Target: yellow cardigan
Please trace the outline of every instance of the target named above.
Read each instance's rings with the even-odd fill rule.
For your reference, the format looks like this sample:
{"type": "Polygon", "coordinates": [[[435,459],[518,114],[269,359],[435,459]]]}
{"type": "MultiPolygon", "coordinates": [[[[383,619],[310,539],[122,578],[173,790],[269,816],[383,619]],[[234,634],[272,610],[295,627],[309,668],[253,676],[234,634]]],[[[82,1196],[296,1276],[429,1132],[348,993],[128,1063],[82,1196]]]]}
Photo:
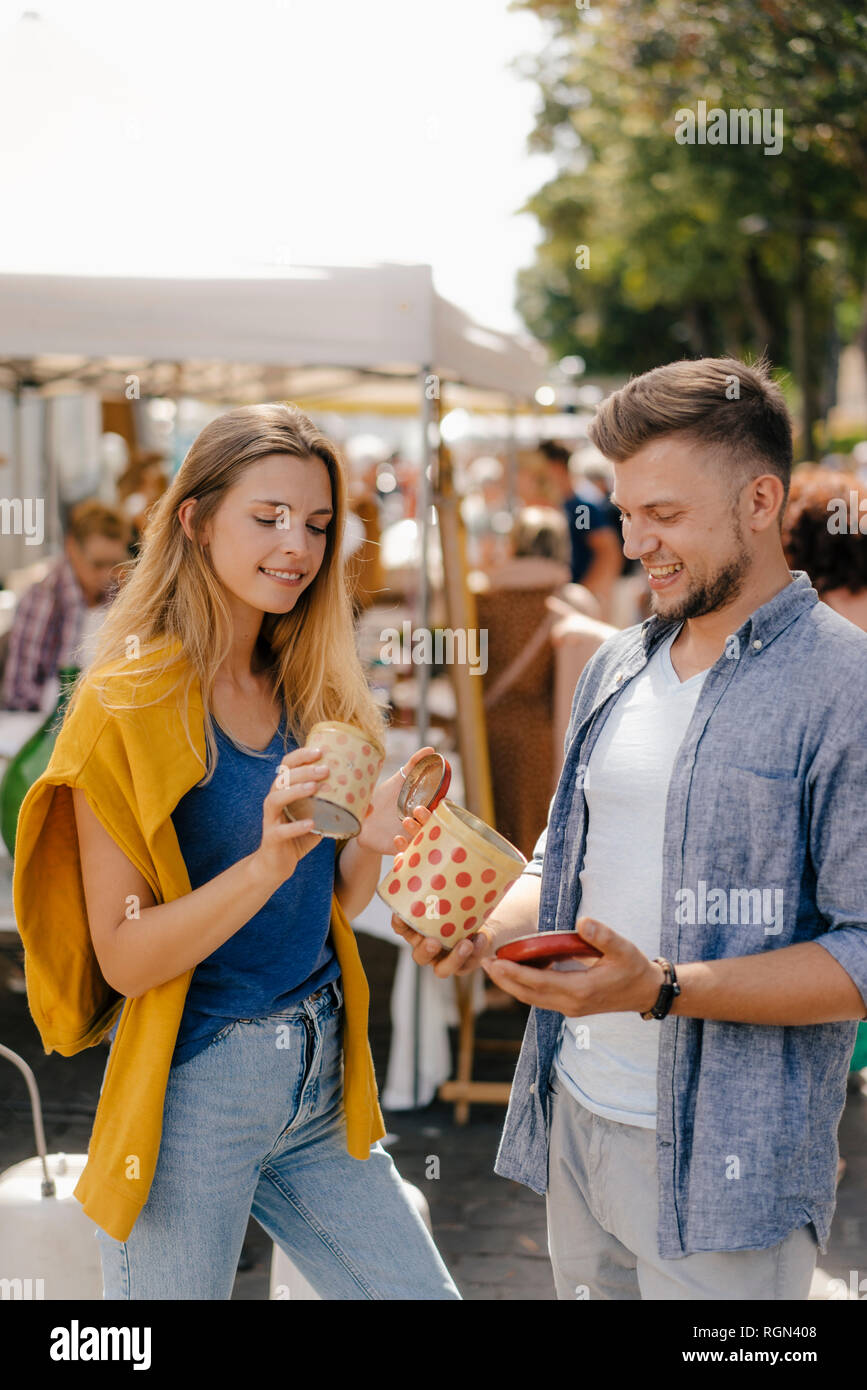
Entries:
{"type": "MultiPolygon", "coordinates": [[[[68,1056],[99,1043],[121,1013],[98,1105],[85,1168],[74,1191],[86,1214],[113,1238],[126,1241],[148,1197],[159,1153],[163,1107],[171,1059],[193,970],[126,1001],[103,978],[90,938],[71,788],[81,788],[99,820],[151,886],[158,904],[176,899],[192,890],[170,815],[183,795],[204,775],[185,734],[178,693],[163,697],[182,671],[178,644],[172,644],[179,661],[153,685],[131,676],[127,660],[99,670],[100,677],[110,671],[108,702],[148,701],[130,711],[106,711],[88,675],[63,725],[46,772],[28,789],[18,820],[13,871],[13,898],[16,921],[24,943],[28,1004],[46,1051],[68,1056]]],[[[385,1135],[367,1032],[369,992],[352,929],[335,895],[332,899],[331,937],[340,964],[344,997],[344,1090],[348,1153],[366,1160],[372,1143],[385,1135]]],[[[204,711],[198,679],[193,680],[187,721],[196,750],[205,758],[204,711]]]]}

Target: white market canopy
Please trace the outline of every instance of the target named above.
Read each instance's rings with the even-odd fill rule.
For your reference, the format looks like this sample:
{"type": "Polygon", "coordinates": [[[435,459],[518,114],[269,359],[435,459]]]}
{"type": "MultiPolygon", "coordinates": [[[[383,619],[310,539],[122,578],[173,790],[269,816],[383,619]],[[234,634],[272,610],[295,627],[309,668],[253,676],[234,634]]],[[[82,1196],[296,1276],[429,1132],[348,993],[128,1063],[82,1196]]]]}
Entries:
{"type": "Polygon", "coordinates": [[[13,387],[20,382],[61,390],[75,384],[122,395],[126,376],[138,376],[141,394],[180,394],[235,401],[283,398],[323,409],[419,411],[419,372],[430,371],[448,385],[448,405],[499,410],[531,402],[545,377],[546,353],[537,341],[484,328],[436,292],[430,265],[383,264],[357,267],[290,267],[271,277],[199,278],[144,278],[18,274],[0,275],[0,385],[13,387]]]}

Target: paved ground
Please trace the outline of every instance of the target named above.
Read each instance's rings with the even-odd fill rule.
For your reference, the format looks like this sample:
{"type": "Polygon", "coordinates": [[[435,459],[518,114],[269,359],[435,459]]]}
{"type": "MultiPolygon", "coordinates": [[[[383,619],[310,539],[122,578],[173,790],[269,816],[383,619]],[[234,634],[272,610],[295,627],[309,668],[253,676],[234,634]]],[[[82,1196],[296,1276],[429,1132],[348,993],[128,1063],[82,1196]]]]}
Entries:
{"type": "MultiPolygon", "coordinates": [[[[403,1176],[422,1190],[429,1203],[436,1240],[465,1300],[554,1300],[554,1289],[548,1260],[544,1201],[522,1187],[494,1176],[492,1169],[503,1118],[501,1106],[474,1106],[468,1127],[455,1127],[451,1107],[438,1102],[421,1112],[387,1112],[388,1146],[403,1176]],[[439,1158],[439,1179],[428,1178],[430,1156],[439,1158]]],[[[48,1151],[85,1152],[106,1055],[102,1046],[68,1059],[44,1054],[24,997],[5,988],[0,964],[0,1040],[23,1055],[35,1071],[43,1100],[48,1151]]],[[[831,1245],[814,1282],[814,1297],[840,1296],[842,1285],[828,1286],[828,1279],[842,1280],[848,1288],[867,1278],[867,1094],[853,1085],[841,1127],[841,1149],[849,1164],[840,1186],[831,1245]]],[[[0,1171],[35,1152],[26,1089],[17,1071],[0,1058],[0,1171]]],[[[384,1077],[389,1035],[388,1002],[396,948],[369,936],[358,937],[372,992],[371,1037],[378,1076],[384,1077]]],[[[268,1298],[271,1243],[259,1227],[251,1221],[233,1298],[259,1300],[268,1298]]],[[[526,1010],[520,1007],[483,1014],[479,1027],[480,1036],[521,1038],[526,1010]]],[[[509,1079],[515,1060],[504,1055],[481,1053],[476,1076],[487,1079],[509,1079]]]]}

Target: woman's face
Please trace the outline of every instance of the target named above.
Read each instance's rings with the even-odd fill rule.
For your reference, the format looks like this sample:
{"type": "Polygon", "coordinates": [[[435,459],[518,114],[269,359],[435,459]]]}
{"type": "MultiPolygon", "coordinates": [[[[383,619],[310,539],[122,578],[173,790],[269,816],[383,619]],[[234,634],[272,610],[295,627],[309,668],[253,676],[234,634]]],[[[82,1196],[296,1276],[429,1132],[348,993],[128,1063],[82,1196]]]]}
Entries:
{"type": "Polygon", "coordinates": [[[320,458],[270,454],[245,470],[239,482],[230,489],[207,526],[204,538],[209,545],[213,566],[231,601],[257,613],[287,613],[293,609],[301,592],[310,587],[323,562],[326,546],[326,527],[333,513],[330,479],[327,468],[320,458]]]}

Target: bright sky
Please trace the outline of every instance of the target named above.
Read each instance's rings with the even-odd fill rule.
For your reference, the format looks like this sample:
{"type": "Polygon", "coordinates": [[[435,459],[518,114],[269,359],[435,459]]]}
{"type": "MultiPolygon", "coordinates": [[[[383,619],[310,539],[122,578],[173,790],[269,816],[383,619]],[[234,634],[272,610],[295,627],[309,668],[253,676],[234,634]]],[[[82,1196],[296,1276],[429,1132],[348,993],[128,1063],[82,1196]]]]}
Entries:
{"type": "Polygon", "coordinates": [[[515,271],[531,261],[539,230],[533,218],[515,211],[552,171],[547,159],[525,153],[537,98],[535,85],[508,69],[513,56],[538,51],[546,32],[533,15],[509,13],[506,0],[240,0],[230,5],[201,0],[33,0],[42,22],[22,21],[22,0],[0,0],[0,271],[106,274],[278,274],[280,266],[398,261],[432,263],[437,289],[486,324],[506,330],[520,327],[513,309],[515,271]]]}

